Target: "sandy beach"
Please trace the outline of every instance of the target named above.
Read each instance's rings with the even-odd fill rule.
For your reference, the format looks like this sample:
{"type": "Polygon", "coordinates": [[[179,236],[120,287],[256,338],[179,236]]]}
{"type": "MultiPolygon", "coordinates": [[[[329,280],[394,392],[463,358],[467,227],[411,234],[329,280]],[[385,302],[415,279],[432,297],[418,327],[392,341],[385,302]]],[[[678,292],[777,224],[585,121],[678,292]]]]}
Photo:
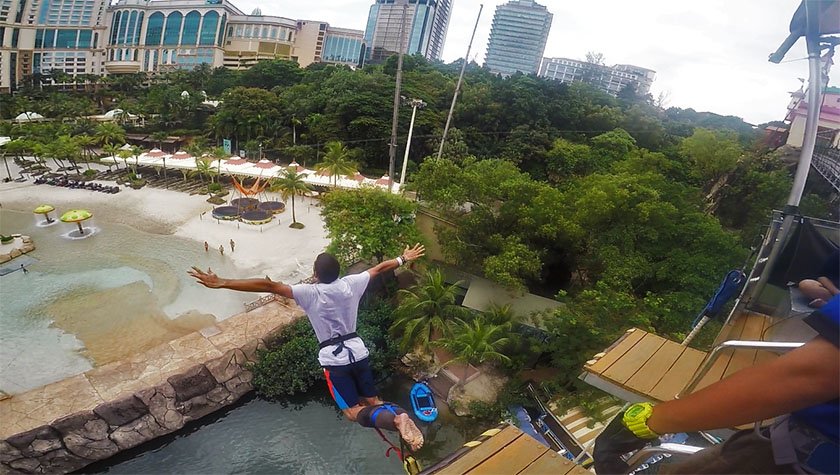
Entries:
{"type": "MultiPolygon", "coordinates": [[[[213,205],[206,202],[207,196],[145,187],[139,190],[122,187],[118,194],[35,184],[31,181],[0,183],[0,207],[8,212],[2,227],[6,232],[39,233],[32,255],[38,262],[25,277],[20,271],[1,277],[0,291],[3,295],[0,317],[6,328],[0,332],[5,343],[0,349],[0,390],[13,394],[130,356],[214,324],[244,310],[243,302],[256,300],[260,295],[204,289],[185,274],[190,265],[210,267],[227,277],[269,277],[273,280],[294,283],[311,276],[314,259],[328,244],[317,200],[296,196],[296,219],[305,225],[304,229],[291,229],[291,204],[269,224],[258,226],[212,219],[213,205]],[[54,206],[53,220],[70,209],[84,208],[94,215],[89,225],[111,239],[70,243],[60,236],[73,226],[60,222],[49,228],[32,227],[38,219],[31,211],[41,203],[54,206]],[[65,258],[84,260],[70,269],[49,264],[65,258]]],[[[269,193],[259,199],[282,200],[277,194],[269,193]]]]}
{"type": "MultiPolygon", "coordinates": [[[[305,225],[304,229],[291,229],[291,203],[287,203],[287,209],[268,224],[257,226],[236,222],[216,221],[211,214],[214,205],[206,202],[207,195],[189,195],[185,193],[147,187],[137,190],[124,187],[116,194],[107,194],[93,191],[35,184],[30,180],[26,182],[0,183],[0,207],[29,213],[39,204],[49,204],[55,207],[57,216],[67,210],[79,208],[89,209],[97,220],[123,224],[148,233],[178,236],[196,241],[196,245],[203,247],[207,241],[210,252],[219,253],[219,245],[224,247],[224,255],[238,267],[249,270],[257,277],[269,276],[274,280],[294,282],[310,276],[314,258],[329,244],[320,214],[319,202],[314,198],[295,197],[296,220],[305,225]],[[232,253],[229,245],[232,239],[236,245],[232,253]]],[[[283,201],[276,193],[266,193],[267,199],[283,201]]],[[[111,186],[115,182],[100,182],[111,186]]],[[[13,177],[16,171],[11,163],[13,177]]],[[[227,195],[227,199],[238,197],[227,195]]]]}

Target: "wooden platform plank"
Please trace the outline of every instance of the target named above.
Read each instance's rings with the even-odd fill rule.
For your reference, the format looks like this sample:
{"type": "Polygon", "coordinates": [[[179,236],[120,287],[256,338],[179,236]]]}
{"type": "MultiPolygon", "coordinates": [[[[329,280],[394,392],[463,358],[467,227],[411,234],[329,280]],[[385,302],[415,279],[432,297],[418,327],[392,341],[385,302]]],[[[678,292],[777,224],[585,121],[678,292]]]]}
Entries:
{"type": "MultiPolygon", "coordinates": [[[[745,316],[744,326],[739,339],[759,341],[767,320],[763,315],[752,313],[745,316]]],[[[722,376],[724,378],[744,368],[754,365],[756,354],[756,350],[750,350],[740,349],[733,352],[728,365],[722,376]]]]}
{"type": "Polygon", "coordinates": [[[607,349],[606,354],[595,363],[590,366],[585,366],[585,370],[589,371],[596,374],[601,374],[610,367],[613,363],[619,359],[648,333],[639,329],[633,329],[634,331],[625,334],[621,340],[611,348],[607,349]]]}
{"type": "Polygon", "coordinates": [[[720,380],[725,371],[732,354],[731,348],[726,350],[723,350],[717,360],[713,363],[711,368],[695,388],[696,391],[716,382],[720,380]]]}
{"type": "Polygon", "coordinates": [[[689,347],[686,347],[678,359],[656,385],[649,393],[650,396],[658,401],[665,401],[673,399],[687,384],[696,372],[706,357],[706,353],[700,351],[689,347]]]}
{"type": "Polygon", "coordinates": [[[678,360],[686,348],[678,343],[666,339],[664,343],[644,365],[627,381],[625,385],[635,390],[644,394],[648,394],[654,388],[670,369],[678,360]]]}
{"type": "Polygon", "coordinates": [[[622,385],[634,375],[653,355],[665,342],[665,339],[657,335],[648,333],[635,345],[629,350],[617,361],[604,372],[603,376],[622,385]]]}
{"type": "Polygon", "coordinates": [[[472,469],[521,436],[527,437],[520,431],[512,426],[508,426],[499,433],[483,442],[453,462],[436,473],[445,474],[454,474],[461,475],[472,469]]]}
{"type": "Polygon", "coordinates": [[[746,319],[747,319],[749,312],[744,311],[740,314],[735,316],[730,322],[729,326],[722,328],[715,340],[713,345],[716,345],[724,341],[741,339],[741,335],[743,331],[746,319]]]}
{"type": "Polygon", "coordinates": [[[529,436],[521,436],[511,443],[490,457],[468,472],[469,475],[490,475],[506,473],[516,473],[528,466],[550,449],[529,436]]]}
{"type": "MultiPolygon", "coordinates": [[[[516,475],[567,475],[590,475],[590,472],[579,466],[573,463],[564,457],[552,451],[548,451],[539,458],[523,469],[516,475]]],[[[512,471],[505,471],[504,473],[516,473],[512,471]]]]}

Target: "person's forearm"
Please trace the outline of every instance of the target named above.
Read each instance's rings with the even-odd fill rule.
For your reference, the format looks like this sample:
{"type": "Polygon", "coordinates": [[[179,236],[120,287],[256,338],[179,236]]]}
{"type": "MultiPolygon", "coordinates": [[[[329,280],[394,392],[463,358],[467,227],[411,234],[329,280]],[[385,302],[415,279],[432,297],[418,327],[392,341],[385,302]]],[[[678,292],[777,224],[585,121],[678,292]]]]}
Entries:
{"type": "Polygon", "coordinates": [[[834,284],[829,278],[825,277],[818,277],[818,281],[823,287],[827,289],[832,296],[840,294],[840,289],[836,286],[834,284]]]}
{"type": "Polygon", "coordinates": [[[222,279],[221,287],[223,288],[240,291],[253,292],[274,292],[276,283],[266,279],[222,279]]]}
{"type": "Polygon", "coordinates": [[[650,429],[659,434],[726,428],[774,417],[837,398],[840,381],[840,353],[836,347],[826,340],[818,337],[805,345],[768,363],[743,370],[727,378],[678,400],[669,401],[655,406],[647,422],[650,429]]]}
{"type": "MultiPolygon", "coordinates": [[[[400,262],[395,257],[394,259],[390,259],[382,262],[378,264],[378,265],[371,269],[372,273],[375,274],[386,272],[397,269],[400,266],[400,262]]],[[[402,263],[405,264],[405,262],[402,263]]]]}

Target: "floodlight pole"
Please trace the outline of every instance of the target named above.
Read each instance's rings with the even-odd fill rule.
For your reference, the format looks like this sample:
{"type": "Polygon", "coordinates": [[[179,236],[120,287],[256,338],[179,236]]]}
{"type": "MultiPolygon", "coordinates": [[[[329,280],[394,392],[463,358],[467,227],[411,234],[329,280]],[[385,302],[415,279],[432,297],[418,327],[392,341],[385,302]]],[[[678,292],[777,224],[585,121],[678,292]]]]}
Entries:
{"type": "Polygon", "coordinates": [[[400,24],[399,37],[400,35],[397,69],[396,73],[394,103],[393,109],[391,137],[389,151],[388,189],[390,193],[393,187],[395,167],[397,140],[397,133],[400,99],[403,60],[404,38],[404,32],[408,3],[403,6],[402,18],[400,24]]]}
{"type": "Polygon", "coordinates": [[[452,117],[463,80],[466,66],[469,60],[469,56],[483,8],[483,4],[481,4],[465,57],[462,65],[450,108],[441,140],[438,153],[437,158],[441,158],[444,146],[449,130],[452,117]]]}
{"type": "Polygon", "coordinates": [[[416,112],[418,107],[422,108],[427,104],[419,99],[414,99],[411,101],[412,109],[412,114],[408,133],[403,162],[400,179],[400,190],[402,190],[405,180],[409,152],[416,112]]]}

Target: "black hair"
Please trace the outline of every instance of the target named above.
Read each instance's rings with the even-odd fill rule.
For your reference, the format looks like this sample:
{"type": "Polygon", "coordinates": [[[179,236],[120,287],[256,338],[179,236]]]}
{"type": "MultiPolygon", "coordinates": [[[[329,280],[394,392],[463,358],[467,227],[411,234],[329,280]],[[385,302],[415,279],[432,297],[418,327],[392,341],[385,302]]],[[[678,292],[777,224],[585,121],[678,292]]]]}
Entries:
{"type": "Polygon", "coordinates": [[[314,265],[314,272],[319,281],[319,282],[328,284],[334,281],[339,277],[340,265],[337,259],[333,255],[326,253],[322,253],[317,256],[314,265]]]}

